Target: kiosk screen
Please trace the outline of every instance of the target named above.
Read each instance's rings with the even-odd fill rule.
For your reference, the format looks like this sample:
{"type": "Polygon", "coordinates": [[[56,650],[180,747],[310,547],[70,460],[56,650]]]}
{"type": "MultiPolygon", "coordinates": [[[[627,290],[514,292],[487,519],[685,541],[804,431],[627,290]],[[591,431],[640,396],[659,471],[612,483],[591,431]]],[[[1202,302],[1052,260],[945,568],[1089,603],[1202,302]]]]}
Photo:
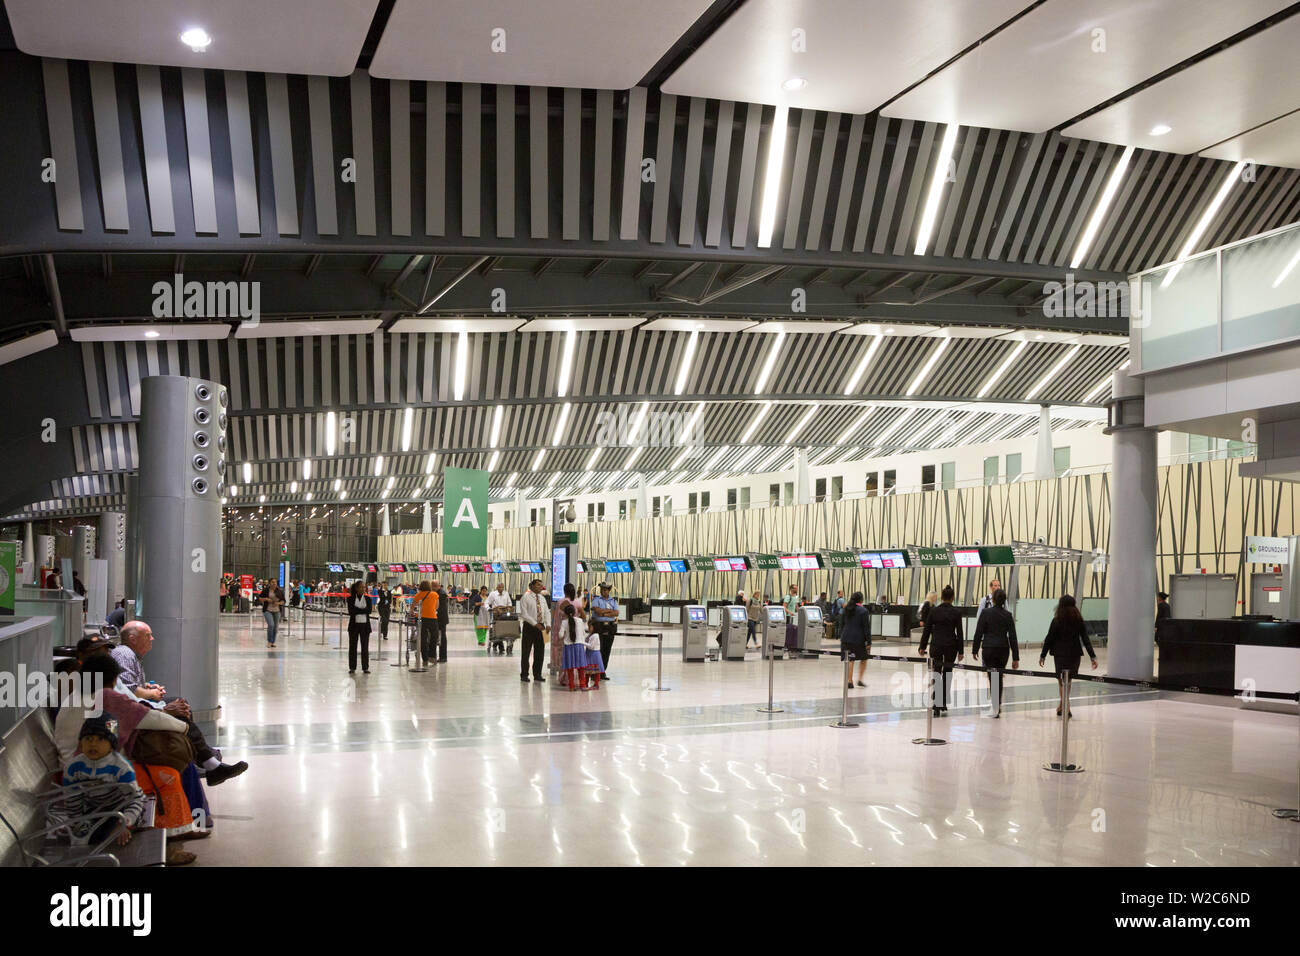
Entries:
{"type": "Polygon", "coordinates": [[[978,550],[972,549],[965,550],[956,550],[952,551],[953,559],[954,564],[959,567],[981,567],[982,563],[978,550]]]}
{"type": "Polygon", "coordinates": [[[731,623],[742,624],[746,623],[747,619],[746,610],[741,607],[733,607],[729,609],[731,623]]]}
{"type": "Polygon", "coordinates": [[[695,607],[693,606],[688,608],[689,620],[693,623],[706,623],[706,609],[702,607],[695,607]]]}
{"type": "Polygon", "coordinates": [[[768,623],[776,625],[785,624],[785,614],[784,607],[780,605],[769,605],[766,609],[768,623]]]}
{"type": "Polygon", "coordinates": [[[662,573],[667,573],[672,571],[671,563],[667,560],[655,560],[655,570],[662,573]]]}
{"type": "Polygon", "coordinates": [[[388,569],[390,572],[405,573],[407,569],[405,563],[392,563],[388,565],[388,569]]]}
{"type": "Polygon", "coordinates": [[[333,563],[328,563],[327,566],[328,570],[333,573],[342,573],[344,569],[341,564],[333,563]]]}
{"type": "Polygon", "coordinates": [[[804,611],[807,623],[813,625],[817,625],[822,623],[821,609],[816,607],[805,607],[804,611]]]}
{"type": "Polygon", "coordinates": [[[671,559],[669,562],[671,572],[688,572],[688,565],[686,559],[671,559]]]}

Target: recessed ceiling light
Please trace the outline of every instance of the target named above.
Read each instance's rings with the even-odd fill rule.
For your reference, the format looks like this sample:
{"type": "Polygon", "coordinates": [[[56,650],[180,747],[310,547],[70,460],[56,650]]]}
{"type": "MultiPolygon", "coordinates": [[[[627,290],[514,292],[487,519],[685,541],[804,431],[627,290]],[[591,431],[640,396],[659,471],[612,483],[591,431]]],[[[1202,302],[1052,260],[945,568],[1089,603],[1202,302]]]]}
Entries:
{"type": "Polygon", "coordinates": [[[1162,136],[1171,132],[1171,127],[1165,124],[1157,124],[1151,128],[1148,135],[1157,136],[1162,136]]]}
{"type": "Polygon", "coordinates": [[[782,88],[787,91],[797,91],[806,87],[807,83],[805,79],[796,76],[785,80],[782,84],[782,88]]]}
{"type": "Polygon", "coordinates": [[[160,336],[160,333],[156,330],[151,330],[144,331],[144,336],[147,338],[156,338],[160,336]]]}
{"type": "Polygon", "coordinates": [[[202,27],[195,27],[186,30],[180,36],[180,41],[190,47],[193,52],[204,52],[212,41],[212,37],[202,27]]]}

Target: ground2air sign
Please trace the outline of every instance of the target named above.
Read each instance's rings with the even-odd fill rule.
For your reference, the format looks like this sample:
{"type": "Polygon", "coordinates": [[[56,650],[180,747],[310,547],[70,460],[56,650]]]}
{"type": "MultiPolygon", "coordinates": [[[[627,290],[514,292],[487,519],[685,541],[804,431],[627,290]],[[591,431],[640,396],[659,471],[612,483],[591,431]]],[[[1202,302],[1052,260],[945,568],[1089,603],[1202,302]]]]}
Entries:
{"type": "Polygon", "coordinates": [[[488,492],[489,473],[483,470],[446,468],[444,472],[444,511],[445,531],[443,545],[446,554],[487,557],[488,492]]]}
{"type": "Polygon", "coordinates": [[[1247,563],[1275,564],[1280,565],[1289,564],[1289,543],[1286,537],[1248,536],[1246,540],[1247,563]]]}

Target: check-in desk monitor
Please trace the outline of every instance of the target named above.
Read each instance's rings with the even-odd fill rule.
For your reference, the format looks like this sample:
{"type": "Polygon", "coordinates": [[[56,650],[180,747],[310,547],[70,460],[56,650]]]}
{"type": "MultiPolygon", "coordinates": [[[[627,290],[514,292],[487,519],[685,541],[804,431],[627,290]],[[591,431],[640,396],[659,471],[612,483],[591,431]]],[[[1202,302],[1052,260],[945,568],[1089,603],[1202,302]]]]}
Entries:
{"type": "Polygon", "coordinates": [[[707,610],[704,606],[694,605],[686,605],[682,618],[682,647],[683,661],[703,661],[707,653],[707,610]]]}
{"type": "Polygon", "coordinates": [[[723,660],[741,660],[745,658],[746,646],[748,642],[748,620],[745,607],[733,605],[722,608],[722,628],[720,639],[723,660]]]}

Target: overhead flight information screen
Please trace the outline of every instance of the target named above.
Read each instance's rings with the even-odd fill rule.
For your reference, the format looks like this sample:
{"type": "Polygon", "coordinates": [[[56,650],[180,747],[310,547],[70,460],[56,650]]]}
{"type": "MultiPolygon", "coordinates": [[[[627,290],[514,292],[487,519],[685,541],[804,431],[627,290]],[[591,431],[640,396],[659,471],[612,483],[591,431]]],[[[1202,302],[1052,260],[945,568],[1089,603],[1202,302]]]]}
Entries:
{"type": "Polygon", "coordinates": [[[954,564],[959,567],[981,567],[982,563],[978,549],[966,549],[964,550],[953,550],[952,553],[954,564]]]}
{"type": "Polygon", "coordinates": [[[779,556],[778,560],[782,569],[787,570],[816,570],[822,568],[820,556],[815,554],[808,554],[804,555],[787,555],[779,556]]]}
{"type": "Polygon", "coordinates": [[[605,573],[632,573],[632,562],[629,560],[605,560],[604,565],[605,573]]]}

